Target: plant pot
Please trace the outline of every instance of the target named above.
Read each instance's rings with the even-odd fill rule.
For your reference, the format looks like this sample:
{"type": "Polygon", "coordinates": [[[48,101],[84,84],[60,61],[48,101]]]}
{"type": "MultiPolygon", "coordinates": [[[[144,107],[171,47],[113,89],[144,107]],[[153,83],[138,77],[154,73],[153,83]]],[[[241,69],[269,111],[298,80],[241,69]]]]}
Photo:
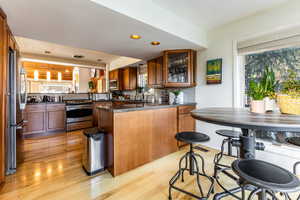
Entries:
{"type": "Polygon", "coordinates": [[[251,103],[251,112],[258,113],[265,113],[266,109],[265,111],[265,101],[263,100],[252,100],[251,103]]]}
{"type": "Polygon", "coordinates": [[[265,106],[265,110],[268,111],[274,111],[275,110],[275,106],[276,104],[275,99],[272,99],[268,97],[266,97],[265,99],[264,97],[265,106]]]}
{"type": "Polygon", "coordinates": [[[290,114],[300,115],[300,97],[296,97],[288,95],[283,94],[279,94],[277,97],[277,98],[281,113],[290,114]]]}

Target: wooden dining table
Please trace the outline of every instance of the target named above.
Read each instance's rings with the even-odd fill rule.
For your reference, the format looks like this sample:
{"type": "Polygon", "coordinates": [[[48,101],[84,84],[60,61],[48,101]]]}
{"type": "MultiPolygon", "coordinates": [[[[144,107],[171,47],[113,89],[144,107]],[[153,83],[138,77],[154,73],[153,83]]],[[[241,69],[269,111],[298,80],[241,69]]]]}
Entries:
{"type": "MultiPolygon", "coordinates": [[[[296,115],[282,114],[278,112],[273,112],[261,114],[257,113],[251,113],[248,109],[244,108],[215,107],[214,107],[204,108],[195,110],[191,112],[192,117],[198,120],[209,123],[219,125],[226,126],[234,128],[240,128],[242,132],[239,140],[237,145],[240,149],[240,159],[255,159],[255,150],[260,150],[262,147],[260,142],[256,142],[255,134],[255,130],[260,130],[276,132],[300,132],[300,116],[296,115]]],[[[235,188],[230,190],[230,192],[226,192],[220,193],[215,195],[215,200],[221,199],[226,196],[231,195],[228,193],[234,193],[239,192],[241,188],[235,188]]]]}

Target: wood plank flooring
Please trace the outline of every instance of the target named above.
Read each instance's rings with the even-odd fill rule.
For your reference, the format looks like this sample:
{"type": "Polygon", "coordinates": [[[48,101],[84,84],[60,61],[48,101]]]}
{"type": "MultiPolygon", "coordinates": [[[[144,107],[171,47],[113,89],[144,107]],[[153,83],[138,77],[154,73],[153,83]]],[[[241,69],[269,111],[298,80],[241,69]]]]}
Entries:
{"type": "MultiPolygon", "coordinates": [[[[101,200],[168,200],[168,183],[170,179],[175,173],[178,167],[179,158],[188,150],[184,149],[177,152],[133,170],[120,176],[114,178],[107,172],[89,178],[82,169],[81,163],[82,143],[81,141],[82,133],[78,131],[58,135],[54,137],[50,137],[46,139],[37,139],[24,142],[24,152],[26,161],[19,166],[17,173],[6,178],[6,184],[1,186],[0,191],[0,200],[36,200],[40,199],[45,200],[83,200],[88,199],[101,200]]],[[[196,188],[195,179],[190,177],[186,173],[186,181],[177,185],[189,191],[199,194],[196,188]]],[[[216,151],[211,149],[209,153],[199,152],[205,157],[206,163],[206,170],[208,174],[212,175],[213,171],[213,157],[216,151]]],[[[188,200],[193,198],[175,191],[172,191],[173,199],[177,199],[188,200]]],[[[230,180],[222,177],[222,181],[228,187],[233,187],[236,185],[230,180]]],[[[204,185],[209,185],[205,179],[201,179],[204,185]]],[[[222,191],[216,185],[216,192],[222,191]]],[[[225,162],[230,163],[231,159],[226,159],[225,162]]],[[[224,200],[234,199],[230,197],[224,200]]]]}

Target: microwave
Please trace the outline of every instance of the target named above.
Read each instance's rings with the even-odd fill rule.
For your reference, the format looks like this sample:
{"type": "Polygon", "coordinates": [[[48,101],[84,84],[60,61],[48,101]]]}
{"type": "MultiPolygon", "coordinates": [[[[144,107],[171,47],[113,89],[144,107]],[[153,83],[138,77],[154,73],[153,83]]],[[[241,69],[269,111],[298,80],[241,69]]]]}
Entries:
{"type": "Polygon", "coordinates": [[[110,80],[109,82],[109,86],[110,90],[118,90],[119,89],[118,85],[119,85],[117,80],[110,80]]]}

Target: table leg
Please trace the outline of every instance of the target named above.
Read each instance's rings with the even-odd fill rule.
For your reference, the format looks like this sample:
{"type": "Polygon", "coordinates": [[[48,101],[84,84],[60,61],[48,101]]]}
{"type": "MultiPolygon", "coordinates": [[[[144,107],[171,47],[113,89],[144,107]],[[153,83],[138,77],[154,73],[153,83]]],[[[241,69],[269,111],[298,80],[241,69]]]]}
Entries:
{"type": "Polygon", "coordinates": [[[240,157],[243,159],[254,159],[255,157],[255,143],[256,143],[255,139],[255,135],[250,132],[249,129],[242,129],[242,136],[240,136],[240,140],[241,144],[240,149],[240,157]]]}

